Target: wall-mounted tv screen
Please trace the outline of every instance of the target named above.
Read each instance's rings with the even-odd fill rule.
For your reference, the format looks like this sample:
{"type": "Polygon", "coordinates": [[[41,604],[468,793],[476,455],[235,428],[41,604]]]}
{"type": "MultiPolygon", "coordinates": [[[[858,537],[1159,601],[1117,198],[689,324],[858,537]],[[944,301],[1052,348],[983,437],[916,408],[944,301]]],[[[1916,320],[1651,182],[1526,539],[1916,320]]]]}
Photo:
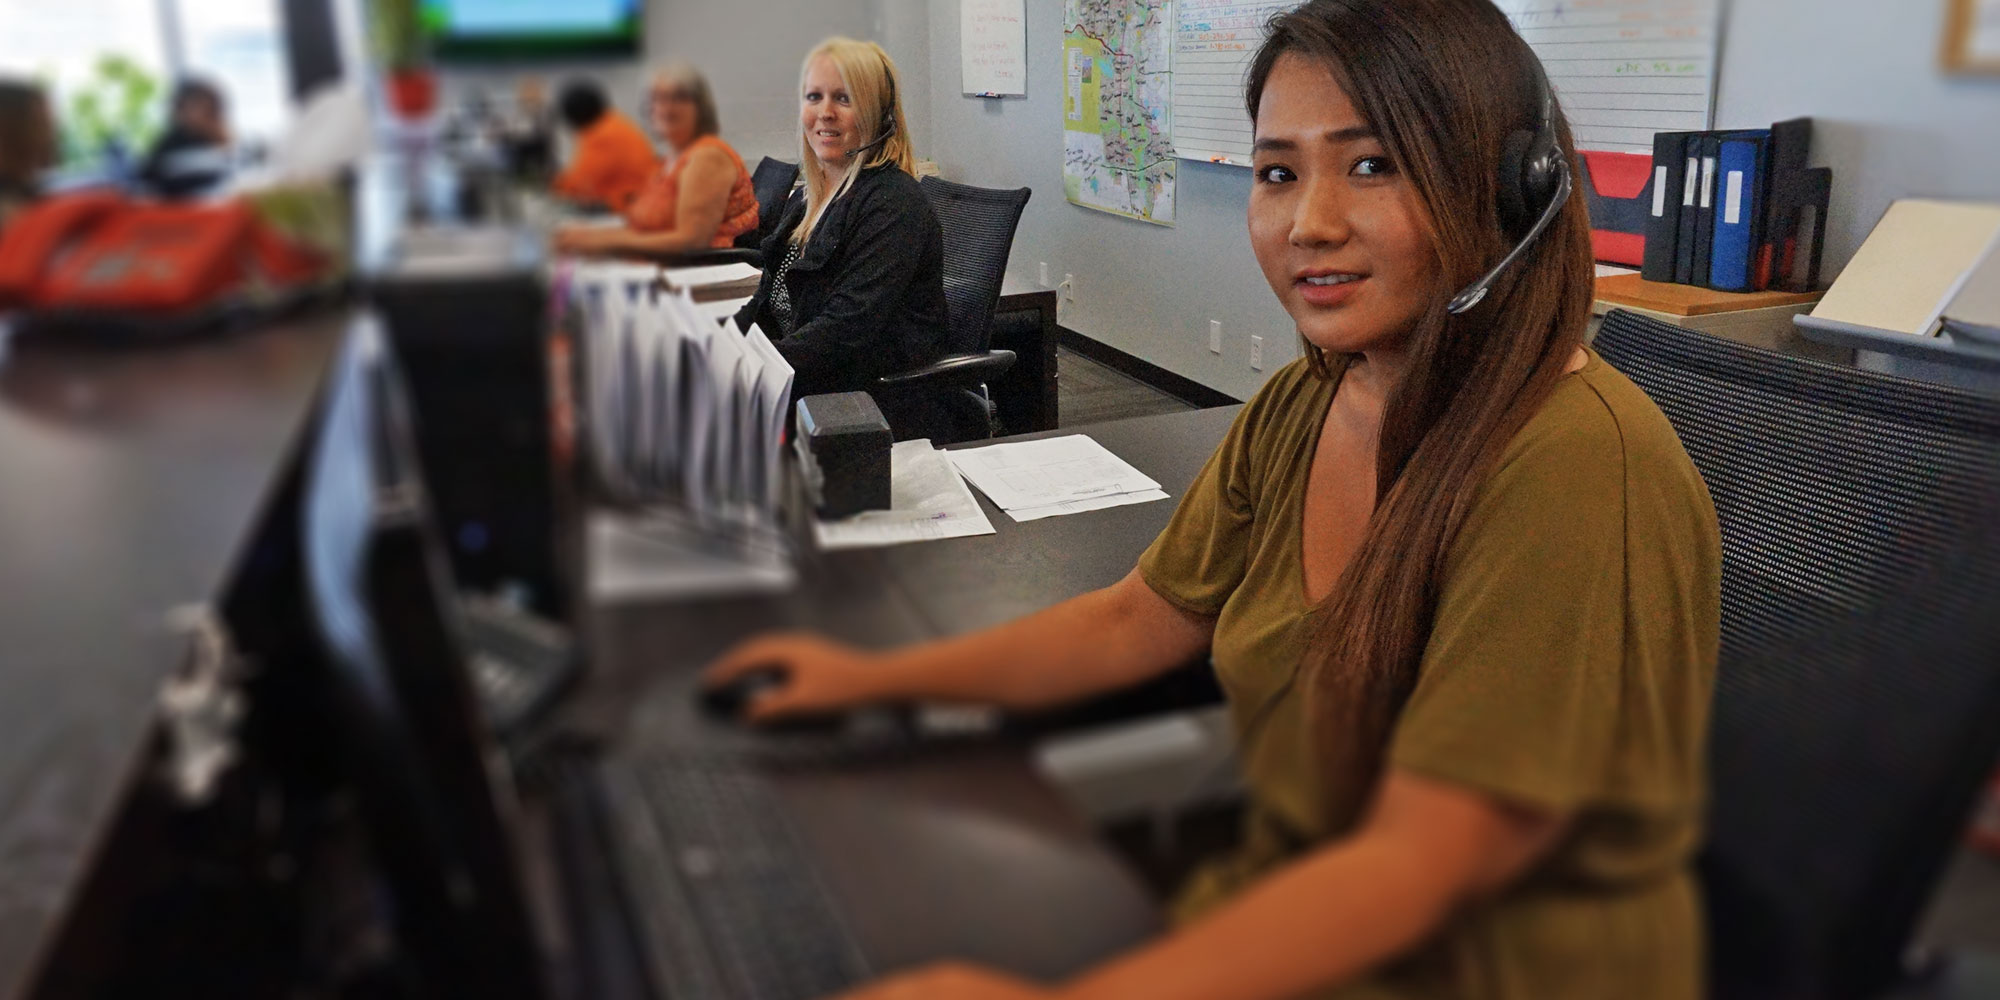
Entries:
{"type": "Polygon", "coordinates": [[[435,55],[442,60],[531,59],[582,57],[636,57],[641,53],[643,32],[642,13],[644,0],[421,0],[421,19],[435,55]]]}

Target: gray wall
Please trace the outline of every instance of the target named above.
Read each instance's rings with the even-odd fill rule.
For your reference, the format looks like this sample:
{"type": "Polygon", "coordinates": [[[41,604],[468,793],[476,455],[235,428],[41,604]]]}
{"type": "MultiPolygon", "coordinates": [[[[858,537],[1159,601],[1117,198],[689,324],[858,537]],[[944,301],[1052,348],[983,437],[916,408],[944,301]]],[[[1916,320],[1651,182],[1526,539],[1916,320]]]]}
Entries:
{"type": "Polygon", "coordinates": [[[1014,245],[1009,277],[1023,286],[1036,283],[1039,262],[1047,261],[1056,281],[1065,273],[1075,274],[1075,301],[1062,304],[1061,323],[1082,334],[1231,395],[1246,399],[1268,373],[1297,356],[1296,333],[1258,270],[1250,253],[1244,221],[1251,176],[1247,169],[1181,161],[1177,169],[1177,226],[1164,228],[1071,205],[1064,200],[1061,171],[1063,149],[1060,64],[1062,0],[1027,0],[1028,95],[1020,99],[993,100],[960,96],[958,0],[931,0],[933,143],[929,150],[947,177],[978,185],[1034,188],[1014,245]],[[1224,353],[1218,357],[1207,350],[1210,319],[1224,322],[1224,353]],[[1264,373],[1249,369],[1250,336],[1264,337],[1264,373]]]}
{"type": "Polygon", "coordinates": [[[1937,69],[1945,0],[1737,0],[1728,20],[1715,123],[1720,128],[1757,127],[1806,113],[1815,117],[1815,165],[1832,166],[1836,176],[1826,252],[1830,275],[1846,263],[1893,200],[1911,195],[2000,200],[2000,77],[1951,76],[1937,69]]]}
{"type": "MultiPolygon", "coordinates": [[[[1033,282],[1039,261],[1077,275],[1077,302],[1065,305],[1062,320],[1071,329],[1232,395],[1247,396],[1264,377],[1248,369],[1248,336],[1266,336],[1267,373],[1296,353],[1294,334],[1251,260],[1244,228],[1249,171],[1182,162],[1179,168],[1179,227],[1165,230],[1068,205],[1061,196],[1060,59],[1062,0],[1028,0],[1029,97],[999,103],[959,96],[957,1],[930,0],[934,154],[950,177],[975,184],[1034,187],[1009,272],[1019,282],[1033,282]],[[1218,358],[1205,349],[1209,318],[1224,320],[1225,353],[1218,358]]],[[[2000,199],[2000,79],[1959,79],[1940,74],[1936,63],[1945,0],[1735,0],[1728,15],[1717,105],[1718,127],[1753,127],[1804,114],[1817,119],[1815,163],[1833,166],[1837,175],[1827,254],[1828,276],[1838,272],[1893,198],[1915,195],[2000,199]]]]}
{"type": "Polygon", "coordinates": [[[717,98],[725,136],[751,164],[765,154],[796,161],[798,155],[796,87],[800,62],[806,51],[824,37],[835,34],[880,40],[898,63],[906,82],[904,98],[914,134],[922,142],[932,116],[929,94],[930,54],[924,0],[650,0],[647,12],[645,53],[643,59],[453,69],[443,74],[447,99],[478,89],[510,101],[516,79],[531,72],[555,83],[574,74],[598,78],[619,106],[644,122],[643,94],[649,66],[675,60],[687,60],[707,74],[717,98]]]}

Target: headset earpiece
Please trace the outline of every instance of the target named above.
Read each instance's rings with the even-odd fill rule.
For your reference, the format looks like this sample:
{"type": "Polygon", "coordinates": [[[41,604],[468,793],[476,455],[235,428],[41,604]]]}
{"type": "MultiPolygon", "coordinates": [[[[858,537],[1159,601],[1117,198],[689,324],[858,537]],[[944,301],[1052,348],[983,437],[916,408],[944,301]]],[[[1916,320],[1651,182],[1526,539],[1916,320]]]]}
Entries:
{"type": "Polygon", "coordinates": [[[1502,230],[1511,238],[1518,239],[1533,221],[1533,215],[1542,201],[1534,197],[1528,178],[1531,149],[1536,139],[1536,132],[1523,129],[1510,132],[1503,143],[1499,160],[1497,195],[1497,207],[1502,230]]]}
{"type": "Polygon", "coordinates": [[[1497,209],[1504,232],[1517,243],[1492,269],[1455,297],[1446,308],[1453,314],[1465,313],[1480,303],[1496,281],[1551,224],[1568,200],[1574,183],[1557,135],[1553,92],[1538,58],[1528,55],[1537,108],[1535,128],[1512,131],[1503,142],[1498,170],[1497,209]]]}

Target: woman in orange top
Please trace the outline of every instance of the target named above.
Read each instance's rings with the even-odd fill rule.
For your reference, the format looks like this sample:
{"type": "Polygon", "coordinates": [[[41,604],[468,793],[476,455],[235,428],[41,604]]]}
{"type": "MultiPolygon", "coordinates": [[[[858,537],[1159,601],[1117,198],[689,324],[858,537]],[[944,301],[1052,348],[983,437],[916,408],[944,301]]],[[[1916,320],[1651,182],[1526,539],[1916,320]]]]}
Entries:
{"type": "Polygon", "coordinates": [[[602,90],[592,81],[579,80],[566,84],[558,100],[561,119],[575,132],[575,149],[568,166],[552,183],[553,192],[578,202],[601,205],[620,212],[627,208],[657,169],[659,158],[643,131],[627,117],[610,106],[602,90]]]}
{"type": "Polygon", "coordinates": [[[569,227],[556,233],[556,249],[568,253],[611,255],[660,255],[731,246],[737,236],[758,228],[758,206],[750,175],[738,153],[719,137],[718,113],[706,80],[691,67],[679,65],[656,74],[650,94],[652,124],[673,151],[664,168],[653,172],[645,187],[624,213],[626,227],[569,227]]]}

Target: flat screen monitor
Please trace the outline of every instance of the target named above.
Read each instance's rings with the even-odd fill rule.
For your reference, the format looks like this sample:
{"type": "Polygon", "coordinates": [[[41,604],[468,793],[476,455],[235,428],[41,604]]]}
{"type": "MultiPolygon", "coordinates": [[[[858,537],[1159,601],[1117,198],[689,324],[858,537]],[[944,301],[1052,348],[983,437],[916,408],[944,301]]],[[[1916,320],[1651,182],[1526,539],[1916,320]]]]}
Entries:
{"type": "Polygon", "coordinates": [[[224,614],[246,659],[272,667],[255,675],[251,728],[276,765],[303,781],[349,789],[379,876],[400,973],[420,996],[477,996],[491,1000],[544,1000],[548,985],[530,914],[511,785],[504,756],[488,732],[462,648],[455,587],[432,518],[413,443],[413,421],[402,380],[376,319],[366,316],[352,327],[329,369],[313,419],[224,594],[224,614]]]}
{"type": "Polygon", "coordinates": [[[582,57],[637,57],[643,45],[643,0],[420,0],[420,19],[433,50],[442,61],[559,59],[582,57]]]}

